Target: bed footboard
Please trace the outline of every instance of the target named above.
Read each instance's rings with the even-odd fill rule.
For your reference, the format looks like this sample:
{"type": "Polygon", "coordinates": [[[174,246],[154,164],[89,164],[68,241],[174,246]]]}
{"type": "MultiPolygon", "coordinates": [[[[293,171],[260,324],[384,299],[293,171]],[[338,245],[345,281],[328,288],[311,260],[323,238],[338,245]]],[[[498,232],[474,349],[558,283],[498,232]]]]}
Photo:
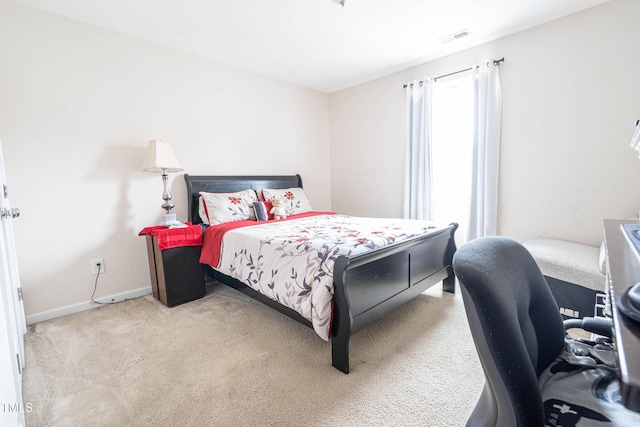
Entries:
{"type": "Polygon", "coordinates": [[[349,259],[344,256],[337,258],[334,267],[334,309],[332,329],[332,365],[344,373],[349,373],[349,342],[352,335],[364,327],[376,321],[439,282],[443,281],[443,290],[452,293],[455,289],[455,278],[451,265],[452,259],[456,249],[454,235],[458,225],[454,223],[442,229],[398,246],[388,247],[349,259]]]}

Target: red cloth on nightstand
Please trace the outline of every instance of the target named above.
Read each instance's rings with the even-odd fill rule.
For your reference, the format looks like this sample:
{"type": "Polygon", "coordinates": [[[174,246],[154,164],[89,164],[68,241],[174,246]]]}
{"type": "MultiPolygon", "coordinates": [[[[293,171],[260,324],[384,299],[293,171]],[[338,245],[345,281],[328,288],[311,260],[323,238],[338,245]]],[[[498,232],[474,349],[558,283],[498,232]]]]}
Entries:
{"type": "Polygon", "coordinates": [[[157,240],[159,249],[162,250],[184,246],[202,246],[202,230],[201,226],[186,222],[187,227],[177,228],[170,228],[166,226],[155,226],[147,227],[140,231],[138,235],[140,236],[147,235],[155,236],[157,240]]]}

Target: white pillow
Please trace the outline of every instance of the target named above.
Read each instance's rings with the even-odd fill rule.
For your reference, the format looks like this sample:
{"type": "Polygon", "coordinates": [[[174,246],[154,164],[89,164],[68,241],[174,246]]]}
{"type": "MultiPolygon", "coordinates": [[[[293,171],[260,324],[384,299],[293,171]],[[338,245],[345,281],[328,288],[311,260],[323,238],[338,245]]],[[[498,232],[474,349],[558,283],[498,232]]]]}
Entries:
{"type": "Polygon", "coordinates": [[[199,207],[199,214],[203,223],[213,225],[242,220],[255,220],[255,213],[253,207],[253,202],[258,200],[255,191],[249,189],[244,191],[229,193],[214,193],[200,192],[199,207]]]}
{"type": "Polygon", "coordinates": [[[294,188],[280,189],[263,189],[262,194],[265,201],[280,197],[283,201],[287,210],[287,215],[293,215],[313,211],[312,207],[303,189],[299,187],[292,187],[294,188]]]}

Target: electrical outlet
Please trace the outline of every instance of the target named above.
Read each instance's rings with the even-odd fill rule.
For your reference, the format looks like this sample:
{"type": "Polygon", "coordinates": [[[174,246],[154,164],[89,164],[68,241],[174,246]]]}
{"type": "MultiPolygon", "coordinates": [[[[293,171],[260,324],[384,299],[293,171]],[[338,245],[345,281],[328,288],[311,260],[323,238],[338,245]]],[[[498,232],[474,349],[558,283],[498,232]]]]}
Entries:
{"type": "Polygon", "coordinates": [[[95,276],[99,273],[101,274],[105,273],[105,264],[104,259],[94,259],[91,264],[92,266],[92,271],[95,276]]]}

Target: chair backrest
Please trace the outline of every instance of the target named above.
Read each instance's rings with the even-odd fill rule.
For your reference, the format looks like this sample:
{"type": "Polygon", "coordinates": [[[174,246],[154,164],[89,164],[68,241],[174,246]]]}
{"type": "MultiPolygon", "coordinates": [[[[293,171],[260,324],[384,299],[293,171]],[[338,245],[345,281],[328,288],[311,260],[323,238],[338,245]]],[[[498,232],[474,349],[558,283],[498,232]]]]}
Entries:
{"type": "Polygon", "coordinates": [[[468,421],[467,426],[544,426],[544,410],[538,384],[538,376],[558,355],[564,344],[565,329],[556,303],[544,278],[533,258],[523,246],[514,240],[502,237],[484,237],[472,241],[462,246],[454,255],[453,268],[460,284],[466,312],[474,341],[486,378],[485,389],[468,421]]]}

